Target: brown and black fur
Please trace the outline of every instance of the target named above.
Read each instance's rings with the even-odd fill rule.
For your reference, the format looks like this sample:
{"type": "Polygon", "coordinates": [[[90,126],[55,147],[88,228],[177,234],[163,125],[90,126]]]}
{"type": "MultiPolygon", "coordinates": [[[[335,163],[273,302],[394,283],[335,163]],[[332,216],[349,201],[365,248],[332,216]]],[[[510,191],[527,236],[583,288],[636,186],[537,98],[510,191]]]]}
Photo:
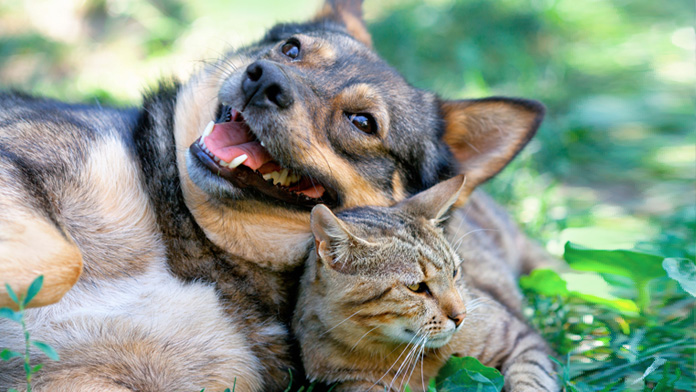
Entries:
{"type": "MultiPolygon", "coordinates": [[[[237,390],[283,390],[289,379],[287,370],[293,368],[287,331],[288,303],[295,289],[299,269],[311,244],[308,207],[274,199],[254,189],[237,188],[202,165],[190,148],[210,120],[218,117],[223,101],[242,109],[246,121],[277,162],[310,177],[332,190],[332,206],[339,210],[364,205],[387,206],[458,172],[467,173],[465,195],[501,169],[535,133],[543,115],[543,106],[531,100],[501,98],[445,102],[433,93],[413,88],[371,50],[369,35],[362,21],[359,1],[330,1],[309,23],[276,25],[261,41],[236,51],[207,66],[186,82],[163,82],[145,97],[141,108],[117,109],[69,104],[12,93],[0,95],[0,276],[22,294],[36,275],[45,274],[45,286],[32,306],[51,305],[27,311],[27,321],[36,338],[54,345],[63,359],[50,363],[37,352],[31,354],[47,365],[35,379],[35,390],[161,390],[192,389],[221,390],[236,382],[237,390]],[[249,66],[259,62],[283,70],[283,88],[292,93],[293,105],[283,108],[248,105],[240,88],[249,66]],[[370,111],[380,124],[375,135],[362,134],[344,119],[344,111],[370,111]],[[279,55],[278,48],[291,38],[304,47],[300,61],[291,62],[279,55]],[[205,306],[208,328],[198,327],[189,313],[195,306],[205,306]],[[183,316],[175,325],[171,319],[175,303],[183,316]],[[151,315],[135,318],[125,310],[151,315]],[[160,330],[167,338],[152,340],[160,330]],[[179,324],[178,334],[165,335],[179,324]],[[103,311],[114,320],[104,320],[103,311]]],[[[0,388],[21,387],[21,361],[0,362],[0,388]]],[[[16,349],[22,339],[15,325],[1,321],[0,345],[16,349]]],[[[0,291],[0,305],[12,305],[2,287],[0,291]]],[[[512,251],[514,259],[525,257],[512,251]]]]}

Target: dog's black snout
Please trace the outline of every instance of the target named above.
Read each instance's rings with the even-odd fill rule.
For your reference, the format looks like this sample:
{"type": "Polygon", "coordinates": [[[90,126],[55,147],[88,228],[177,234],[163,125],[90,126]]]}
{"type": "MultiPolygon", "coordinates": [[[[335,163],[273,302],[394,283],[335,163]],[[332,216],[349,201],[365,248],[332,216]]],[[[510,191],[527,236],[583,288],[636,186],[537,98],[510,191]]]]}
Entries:
{"type": "Polygon", "coordinates": [[[294,100],[291,82],[278,66],[270,62],[264,60],[260,60],[250,64],[246,70],[246,76],[242,82],[242,89],[246,104],[261,107],[277,107],[282,109],[287,108],[293,104],[294,100]]]}

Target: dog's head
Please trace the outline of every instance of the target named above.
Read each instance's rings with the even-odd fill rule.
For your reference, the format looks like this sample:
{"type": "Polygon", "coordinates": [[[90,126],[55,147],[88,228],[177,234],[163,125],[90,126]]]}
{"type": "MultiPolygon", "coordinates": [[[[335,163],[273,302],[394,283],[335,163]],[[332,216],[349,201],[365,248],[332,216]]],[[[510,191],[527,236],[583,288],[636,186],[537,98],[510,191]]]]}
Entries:
{"type": "Polygon", "coordinates": [[[475,187],[501,170],[533,136],[543,116],[543,107],[535,101],[501,98],[454,101],[444,101],[432,93],[412,87],[371,49],[370,37],[362,20],[360,0],[329,0],[310,23],[276,25],[258,43],[233,52],[192,79],[179,95],[176,117],[176,137],[183,190],[188,206],[209,237],[218,245],[234,253],[275,266],[300,260],[309,245],[309,210],[318,203],[341,209],[364,205],[388,206],[459,172],[467,174],[462,202],[475,187]]]}

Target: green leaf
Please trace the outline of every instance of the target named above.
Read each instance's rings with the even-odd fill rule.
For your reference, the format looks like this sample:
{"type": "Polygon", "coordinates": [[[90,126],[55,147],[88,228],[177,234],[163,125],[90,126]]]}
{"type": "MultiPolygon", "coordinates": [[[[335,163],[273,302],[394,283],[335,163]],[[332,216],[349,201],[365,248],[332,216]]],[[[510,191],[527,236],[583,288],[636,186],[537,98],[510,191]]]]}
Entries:
{"type": "Polygon", "coordinates": [[[23,300],[23,306],[27,306],[33,298],[37,295],[41,288],[43,284],[43,279],[44,279],[43,275],[39,275],[31,284],[28,289],[26,294],[23,300]]]}
{"type": "Polygon", "coordinates": [[[652,392],[670,392],[674,391],[676,382],[681,378],[681,372],[678,366],[673,372],[671,364],[667,364],[663,369],[662,377],[652,390],[652,392]]]}
{"type": "Polygon", "coordinates": [[[588,302],[592,303],[605,305],[625,314],[634,315],[639,312],[639,308],[637,304],[633,300],[619,298],[613,299],[608,299],[593,295],[581,293],[574,291],[570,294],[574,297],[576,297],[588,302]]]}
{"type": "Polygon", "coordinates": [[[658,357],[656,357],[651,365],[646,369],[641,377],[635,380],[630,384],[632,385],[637,384],[642,381],[652,373],[659,369],[662,365],[666,363],[666,360],[662,358],[658,357]]]}
{"type": "Polygon", "coordinates": [[[629,299],[618,297],[613,294],[615,287],[610,285],[601,275],[595,273],[583,272],[565,272],[560,277],[567,282],[567,287],[569,291],[569,296],[575,297],[591,303],[606,305],[615,309],[625,314],[634,315],[639,311],[637,304],[633,301],[629,299]]]}
{"type": "Polygon", "coordinates": [[[696,297],[696,266],[693,261],[687,259],[667,258],[663,260],[662,265],[669,277],[677,281],[683,289],[691,295],[696,297]]]}
{"type": "Polygon", "coordinates": [[[38,364],[31,369],[31,373],[33,374],[37,373],[41,368],[42,370],[43,364],[38,364]]]}
{"type": "Polygon", "coordinates": [[[428,388],[427,392],[437,392],[436,386],[436,382],[435,378],[432,378],[429,382],[428,388]]]}
{"type": "Polygon", "coordinates": [[[19,391],[13,388],[11,388],[7,391],[10,392],[17,392],[19,391]]]}
{"type": "Polygon", "coordinates": [[[436,379],[436,385],[438,392],[500,392],[504,383],[503,376],[498,370],[484,366],[476,359],[472,357],[452,357],[440,371],[436,379]]]}
{"type": "Polygon", "coordinates": [[[9,308],[3,307],[4,308],[0,308],[0,318],[5,318],[13,321],[19,323],[21,323],[22,316],[22,312],[16,312],[9,308]]]}
{"type": "Polygon", "coordinates": [[[519,283],[522,288],[530,290],[542,295],[549,296],[557,296],[555,295],[565,296],[568,294],[567,285],[565,281],[554,271],[547,269],[537,269],[532,271],[530,275],[520,277],[519,283]]]}
{"type": "Polygon", "coordinates": [[[10,286],[10,285],[6,283],[5,286],[10,299],[18,305],[20,304],[20,303],[15,292],[14,291],[10,286]]]}
{"type": "Polygon", "coordinates": [[[662,266],[663,257],[651,254],[625,250],[594,250],[585,248],[567,241],[565,248],[564,258],[570,265],[573,269],[584,271],[590,271],[598,273],[608,273],[623,276],[630,278],[636,282],[640,282],[664,276],[665,272],[662,266]]]}
{"type": "Polygon", "coordinates": [[[55,361],[59,361],[59,356],[55,350],[50,346],[47,344],[43,342],[37,341],[32,341],[31,343],[36,347],[40,349],[43,353],[51,359],[55,361]]]}
{"type": "Polygon", "coordinates": [[[5,349],[0,352],[0,359],[7,361],[10,359],[17,357],[22,357],[23,355],[24,354],[18,352],[7,349],[5,349]]]}

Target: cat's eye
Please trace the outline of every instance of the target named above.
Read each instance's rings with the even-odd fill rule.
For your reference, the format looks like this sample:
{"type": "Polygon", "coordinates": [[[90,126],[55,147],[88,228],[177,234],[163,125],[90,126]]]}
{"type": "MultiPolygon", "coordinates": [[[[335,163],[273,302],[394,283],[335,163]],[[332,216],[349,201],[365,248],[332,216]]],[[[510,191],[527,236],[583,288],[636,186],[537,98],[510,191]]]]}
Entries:
{"type": "Polygon", "coordinates": [[[453,278],[456,278],[457,277],[459,272],[459,268],[456,268],[453,272],[453,278]]]}
{"type": "Polygon", "coordinates": [[[418,293],[428,293],[430,292],[428,287],[425,282],[421,282],[419,283],[407,285],[407,288],[412,291],[418,293]]]}
{"type": "Polygon", "coordinates": [[[377,124],[373,116],[368,113],[356,113],[344,112],[349,121],[359,130],[367,134],[375,134],[377,131],[377,124]]]}
{"type": "Polygon", "coordinates": [[[299,56],[300,50],[300,42],[294,39],[289,39],[285,44],[281,46],[281,52],[286,56],[294,60],[299,56]]]}

